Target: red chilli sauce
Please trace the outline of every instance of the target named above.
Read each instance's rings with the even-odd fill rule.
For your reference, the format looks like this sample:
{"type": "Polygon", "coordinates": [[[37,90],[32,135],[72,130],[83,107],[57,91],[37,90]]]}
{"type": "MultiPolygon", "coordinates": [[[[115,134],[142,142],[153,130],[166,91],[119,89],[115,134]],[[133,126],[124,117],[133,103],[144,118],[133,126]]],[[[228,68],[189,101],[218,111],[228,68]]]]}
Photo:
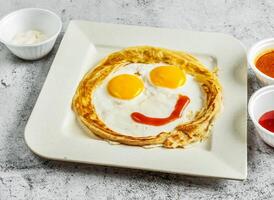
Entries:
{"type": "Polygon", "coordinates": [[[263,127],[271,132],[273,132],[274,134],[274,110],[267,112],[262,115],[259,119],[259,124],[263,127]]]}
{"type": "Polygon", "coordinates": [[[135,122],[149,125],[158,126],[164,125],[173,121],[179,118],[183,109],[188,105],[190,101],[189,97],[180,95],[177,101],[173,111],[172,112],[168,117],[164,118],[157,118],[149,117],[137,112],[133,112],[131,115],[131,117],[135,122]]]}

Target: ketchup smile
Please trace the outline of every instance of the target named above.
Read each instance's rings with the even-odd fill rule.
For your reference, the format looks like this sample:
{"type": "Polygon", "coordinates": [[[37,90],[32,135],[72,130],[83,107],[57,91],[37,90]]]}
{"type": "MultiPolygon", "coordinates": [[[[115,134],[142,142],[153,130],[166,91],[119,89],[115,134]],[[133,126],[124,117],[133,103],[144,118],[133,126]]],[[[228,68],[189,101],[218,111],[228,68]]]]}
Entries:
{"type": "Polygon", "coordinates": [[[158,126],[164,125],[179,118],[180,118],[181,112],[189,103],[190,101],[190,99],[186,96],[179,95],[179,97],[177,101],[173,111],[172,112],[168,117],[164,118],[157,118],[149,117],[137,112],[133,112],[131,115],[131,117],[135,122],[149,125],[158,126]]]}
{"type": "Polygon", "coordinates": [[[274,134],[274,110],[267,112],[262,115],[259,119],[259,124],[263,127],[271,132],[273,132],[274,134]]]}

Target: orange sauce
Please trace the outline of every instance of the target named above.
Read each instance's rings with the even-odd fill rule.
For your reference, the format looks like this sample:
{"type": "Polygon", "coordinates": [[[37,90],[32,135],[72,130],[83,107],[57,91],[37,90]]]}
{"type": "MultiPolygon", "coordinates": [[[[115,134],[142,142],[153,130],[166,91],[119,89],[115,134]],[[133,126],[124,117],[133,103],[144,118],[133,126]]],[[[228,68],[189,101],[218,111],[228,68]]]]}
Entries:
{"type": "Polygon", "coordinates": [[[146,116],[138,112],[133,112],[131,115],[131,117],[135,122],[144,124],[148,125],[159,126],[166,124],[179,118],[183,109],[189,104],[190,100],[187,96],[185,96],[179,95],[179,97],[177,101],[173,111],[172,112],[168,117],[164,118],[155,118],[146,116]]]}
{"type": "Polygon", "coordinates": [[[270,77],[274,78],[274,50],[272,50],[270,51],[266,53],[265,53],[258,58],[255,64],[258,69],[265,74],[270,77]]]}

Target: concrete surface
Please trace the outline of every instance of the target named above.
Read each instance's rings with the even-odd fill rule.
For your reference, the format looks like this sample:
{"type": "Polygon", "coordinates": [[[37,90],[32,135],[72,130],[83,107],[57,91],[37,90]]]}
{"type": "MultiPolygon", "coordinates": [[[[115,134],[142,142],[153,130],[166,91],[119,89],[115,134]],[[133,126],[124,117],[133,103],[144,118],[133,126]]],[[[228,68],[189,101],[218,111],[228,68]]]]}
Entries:
{"type": "MultiPolygon", "coordinates": [[[[274,150],[265,144],[255,135],[254,128],[250,121],[248,125],[248,179],[242,182],[227,180],[219,180],[203,178],[198,178],[135,170],[57,162],[42,159],[32,154],[24,142],[23,135],[25,126],[49,70],[62,36],[60,36],[57,44],[51,54],[42,60],[34,62],[27,62],[14,57],[1,43],[0,48],[0,194],[0,200],[15,199],[51,199],[55,200],[70,199],[187,199],[273,199],[274,179],[274,150]]],[[[188,0],[184,1],[178,0],[163,1],[159,0],[81,0],[53,0],[49,1],[35,0],[26,0],[22,1],[16,0],[0,0],[0,17],[14,10],[25,7],[40,7],[50,9],[62,17],[65,28],[70,19],[86,19],[98,22],[110,22],[114,23],[179,28],[193,30],[222,32],[230,34],[241,40],[248,47],[258,40],[274,36],[274,2],[270,0],[259,1],[255,0],[235,1],[229,0],[188,0]]],[[[253,73],[249,70],[249,95],[255,90],[259,88],[253,73]]]]}

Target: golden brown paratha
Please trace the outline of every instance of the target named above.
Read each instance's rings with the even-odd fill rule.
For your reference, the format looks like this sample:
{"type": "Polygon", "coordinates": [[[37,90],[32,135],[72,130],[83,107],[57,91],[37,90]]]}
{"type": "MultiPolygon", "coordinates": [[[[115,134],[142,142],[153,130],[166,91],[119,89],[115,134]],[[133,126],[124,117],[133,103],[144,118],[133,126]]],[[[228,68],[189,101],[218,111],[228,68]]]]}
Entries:
{"type": "Polygon", "coordinates": [[[75,113],[77,118],[90,134],[95,134],[101,138],[123,144],[139,146],[160,145],[167,148],[172,148],[183,147],[191,143],[203,140],[208,137],[212,125],[222,105],[222,101],[221,86],[217,78],[216,73],[210,71],[194,57],[186,53],[172,50],[148,46],[138,46],[136,47],[130,47],[111,54],[102,60],[93,68],[87,73],[81,81],[73,98],[72,104],[72,108],[75,113]],[[181,124],[169,132],[161,132],[155,136],[139,137],[128,136],[114,131],[107,127],[101,119],[97,116],[95,107],[92,102],[92,94],[107,76],[113,71],[130,63],[145,63],[149,64],[156,63],[165,63],[171,65],[179,66],[181,68],[188,74],[193,76],[200,85],[205,95],[202,109],[195,115],[194,119],[189,122],[181,124]]]}

